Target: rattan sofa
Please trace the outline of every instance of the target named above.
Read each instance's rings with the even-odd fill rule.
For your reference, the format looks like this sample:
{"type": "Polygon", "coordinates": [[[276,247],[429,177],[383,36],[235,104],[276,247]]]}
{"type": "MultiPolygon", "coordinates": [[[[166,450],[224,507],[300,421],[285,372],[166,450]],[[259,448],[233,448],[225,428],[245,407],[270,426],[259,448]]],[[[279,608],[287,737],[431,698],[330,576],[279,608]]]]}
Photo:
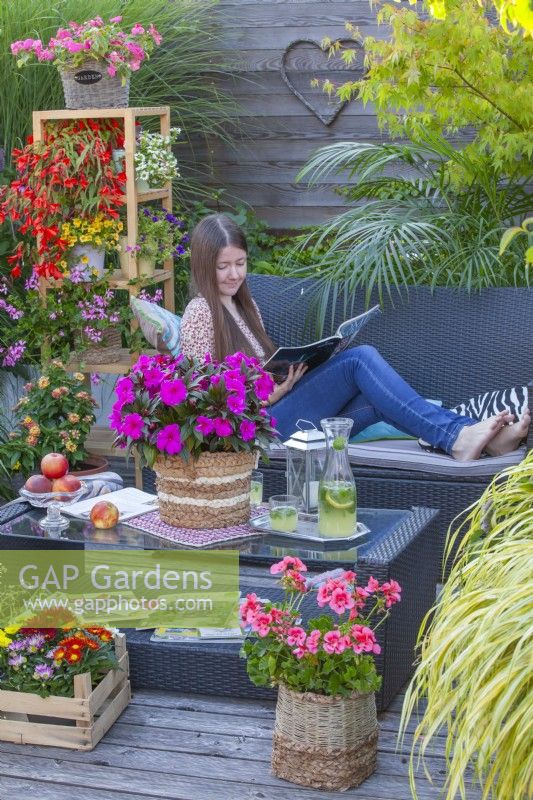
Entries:
{"type": "MultiPolygon", "coordinates": [[[[533,289],[494,288],[475,293],[446,288],[405,287],[382,299],[383,315],[370,322],[361,334],[359,341],[376,347],[401,375],[424,396],[442,400],[446,408],[483,391],[528,383],[533,377],[533,289]]],[[[500,459],[484,459],[479,469],[465,468],[445,457],[447,470],[425,469],[424,454],[420,449],[417,464],[399,462],[392,468],[375,465],[367,446],[353,465],[360,506],[372,507],[409,508],[413,506],[426,506],[441,509],[437,522],[441,547],[450,522],[478,498],[497,470],[502,469],[500,459]]],[[[258,304],[268,333],[277,344],[294,345],[314,340],[316,332],[316,281],[252,274],[248,279],[252,293],[258,304]]],[[[283,491],[285,484],[285,459],[272,457],[268,466],[262,465],[267,495],[283,491]]],[[[333,311],[328,310],[327,333],[351,314],[339,297],[333,311]]],[[[365,294],[359,291],[353,299],[354,314],[365,307],[365,294]]],[[[152,470],[144,470],[144,488],[154,491],[154,476],[152,470]]],[[[526,446],[533,447],[533,430],[526,446]]],[[[370,303],[379,302],[378,296],[371,296],[370,303]]]]}

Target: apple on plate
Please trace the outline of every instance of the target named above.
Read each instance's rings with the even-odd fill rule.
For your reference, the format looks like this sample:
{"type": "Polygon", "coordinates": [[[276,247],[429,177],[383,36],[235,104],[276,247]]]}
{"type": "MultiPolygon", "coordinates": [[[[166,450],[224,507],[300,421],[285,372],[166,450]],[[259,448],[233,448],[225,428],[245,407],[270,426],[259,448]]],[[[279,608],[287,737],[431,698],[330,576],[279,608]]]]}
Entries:
{"type": "Polygon", "coordinates": [[[28,491],[34,493],[46,493],[52,491],[52,482],[42,474],[29,476],[23,487],[28,491]]]}
{"type": "Polygon", "coordinates": [[[103,529],[108,529],[114,527],[117,523],[119,519],[119,510],[111,501],[103,500],[98,502],[92,507],[90,515],[90,520],[96,528],[103,529]]]}
{"type": "Polygon", "coordinates": [[[68,473],[52,482],[52,492],[65,492],[70,493],[79,490],[81,486],[81,481],[74,475],[68,473]]]}
{"type": "Polygon", "coordinates": [[[65,456],[59,453],[50,453],[45,455],[41,461],[41,471],[44,476],[52,480],[62,478],[68,472],[69,466],[68,461],[65,456]]]}

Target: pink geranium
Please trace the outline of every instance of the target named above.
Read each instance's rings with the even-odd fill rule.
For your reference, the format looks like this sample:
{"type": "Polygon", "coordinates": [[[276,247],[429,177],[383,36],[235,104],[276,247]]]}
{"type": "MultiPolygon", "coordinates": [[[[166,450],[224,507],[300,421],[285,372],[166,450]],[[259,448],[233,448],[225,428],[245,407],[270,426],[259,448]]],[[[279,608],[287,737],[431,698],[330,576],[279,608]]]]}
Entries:
{"type": "Polygon", "coordinates": [[[382,584],[380,588],[385,598],[385,604],[388,609],[395,603],[400,602],[401,598],[401,588],[399,584],[394,580],[390,580],[382,584]]]}
{"type": "Polygon", "coordinates": [[[347,646],[346,638],[337,628],[324,634],[323,641],[323,647],[324,651],[331,655],[332,654],[340,654],[344,652],[347,646]]]}
{"type": "Polygon", "coordinates": [[[301,627],[296,626],[289,629],[286,640],[288,645],[292,647],[293,646],[301,645],[305,642],[306,638],[306,634],[305,630],[301,627]]]}
{"type": "Polygon", "coordinates": [[[281,561],[274,564],[270,567],[271,574],[277,574],[285,572],[288,569],[294,569],[300,572],[307,572],[307,567],[298,557],[290,556],[285,556],[281,561]]]}
{"type": "Polygon", "coordinates": [[[338,586],[340,587],[335,587],[331,593],[329,604],[330,608],[335,612],[340,615],[344,613],[348,608],[348,610],[354,607],[355,603],[353,597],[346,588],[338,586]]]}
{"type": "Polygon", "coordinates": [[[263,608],[259,599],[255,593],[246,594],[246,598],[240,609],[240,617],[242,622],[247,625],[252,623],[256,616],[263,608]]]}
{"type": "Polygon", "coordinates": [[[263,611],[259,611],[253,618],[251,622],[252,629],[262,638],[266,637],[270,632],[270,627],[272,623],[272,615],[263,611]]]}

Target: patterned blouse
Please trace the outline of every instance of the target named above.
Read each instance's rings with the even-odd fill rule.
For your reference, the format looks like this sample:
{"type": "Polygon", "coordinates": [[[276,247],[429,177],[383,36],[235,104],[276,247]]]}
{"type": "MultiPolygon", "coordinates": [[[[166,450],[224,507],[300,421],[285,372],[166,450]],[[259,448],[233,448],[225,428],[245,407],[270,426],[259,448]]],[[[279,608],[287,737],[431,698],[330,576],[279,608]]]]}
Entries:
{"type": "MultiPolygon", "coordinates": [[[[180,349],[185,356],[203,358],[207,352],[214,353],[215,349],[215,336],[212,315],[208,304],[204,297],[198,296],[190,301],[183,314],[180,333],[180,349]]],[[[232,314],[236,323],[249,342],[260,361],[265,359],[266,353],[245,322],[240,316],[232,314]]],[[[257,304],[253,301],[260,318],[262,320],[257,304]]]]}

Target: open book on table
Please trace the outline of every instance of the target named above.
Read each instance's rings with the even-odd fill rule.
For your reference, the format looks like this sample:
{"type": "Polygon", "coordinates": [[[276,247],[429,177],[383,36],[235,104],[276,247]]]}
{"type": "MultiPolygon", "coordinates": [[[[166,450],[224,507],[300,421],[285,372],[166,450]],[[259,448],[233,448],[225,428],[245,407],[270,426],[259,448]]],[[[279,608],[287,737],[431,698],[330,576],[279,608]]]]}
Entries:
{"type": "Polygon", "coordinates": [[[292,347],[279,347],[263,366],[265,370],[279,377],[286,377],[290,366],[301,363],[307,364],[309,370],[316,368],[333,356],[353,346],[357,336],[364,326],[372,319],[381,313],[380,305],[376,305],[365,312],[342,323],[333,335],[307,345],[292,347]]]}

